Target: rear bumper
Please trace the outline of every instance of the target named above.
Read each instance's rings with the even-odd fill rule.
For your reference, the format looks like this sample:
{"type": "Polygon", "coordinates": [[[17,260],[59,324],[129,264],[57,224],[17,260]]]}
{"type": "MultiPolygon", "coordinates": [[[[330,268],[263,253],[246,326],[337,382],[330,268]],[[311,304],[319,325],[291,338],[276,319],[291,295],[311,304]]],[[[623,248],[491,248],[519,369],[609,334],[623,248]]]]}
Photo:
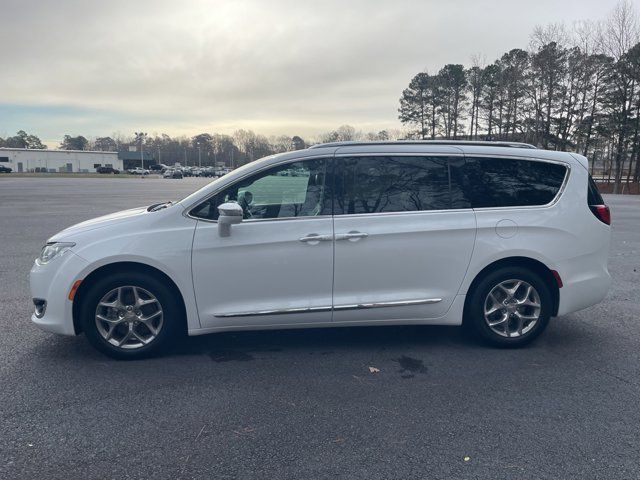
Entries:
{"type": "Polygon", "coordinates": [[[611,277],[607,269],[606,265],[591,265],[591,268],[584,269],[585,265],[583,263],[581,269],[572,272],[570,268],[565,269],[565,274],[560,273],[564,283],[564,287],[560,289],[560,298],[558,312],[558,316],[568,314],[594,305],[602,301],[606,296],[610,288],[612,281],[611,277]]]}
{"type": "Polygon", "coordinates": [[[30,286],[32,298],[46,301],[46,307],[42,316],[38,315],[34,312],[31,317],[31,321],[44,331],[65,335],[76,335],[73,323],[73,304],[68,297],[70,291],[78,276],[86,266],[87,262],[69,250],[62,257],[56,258],[46,265],[39,265],[35,263],[30,272],[30,286]]]}

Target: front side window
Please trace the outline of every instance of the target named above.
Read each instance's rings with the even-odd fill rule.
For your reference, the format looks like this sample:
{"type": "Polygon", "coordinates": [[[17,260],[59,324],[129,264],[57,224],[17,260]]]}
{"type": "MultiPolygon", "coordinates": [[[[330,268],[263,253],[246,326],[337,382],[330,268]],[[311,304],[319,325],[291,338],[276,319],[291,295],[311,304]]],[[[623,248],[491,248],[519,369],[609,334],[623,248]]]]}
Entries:
{"type": "Polygon", "coordinates": [[[235,183],[192,210],[191,215],[200,218],[214,220],[218,218],[217,206],[227,202],[237,202],[242,206],[244,213],[244,219],[268,219],[315,216],[330,212],[330,204],[331,200],[326,191],[325,184],[327,169],[327,159],[312,159],[275,167],[235,183]]]}
{"type": "Polygon", "coordinates": [[[566,166],[553,163],[530,160],[520,160],[505,158],[466,157],[452,160],[450,164],[452,204],[453,208],[473,208],[527,206],[539,206],[548,204],[556,197],[564,181],[567,171],[566,166]]]}
{"type": "Polygon", "coordinates": [[[391,156],[357,157],[341,158],[336,160],[334,213],[338,215],[345,214],[355,214],[420,211],[450,209],[450,202],[447,157],[391,156]]]}

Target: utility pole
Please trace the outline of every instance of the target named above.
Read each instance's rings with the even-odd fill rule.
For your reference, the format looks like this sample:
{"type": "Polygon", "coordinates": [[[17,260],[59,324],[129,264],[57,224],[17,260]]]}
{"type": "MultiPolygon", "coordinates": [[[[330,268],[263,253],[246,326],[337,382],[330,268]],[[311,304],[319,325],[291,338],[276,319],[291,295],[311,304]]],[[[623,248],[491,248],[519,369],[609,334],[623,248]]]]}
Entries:
{"type": "Polygon", "coordinates": [[[148,135],[144,132],[135,132],[135,134],[140,143],[140,150],[141,168],[144,169],[144,161],[143,148],[144,138],[148,135]]]}
{"type": "Polygon", "coordinates": [[[197,145],[198,151],[199,167],[201,167],[201,145],[199,142],[195,145],[197,145]]]}

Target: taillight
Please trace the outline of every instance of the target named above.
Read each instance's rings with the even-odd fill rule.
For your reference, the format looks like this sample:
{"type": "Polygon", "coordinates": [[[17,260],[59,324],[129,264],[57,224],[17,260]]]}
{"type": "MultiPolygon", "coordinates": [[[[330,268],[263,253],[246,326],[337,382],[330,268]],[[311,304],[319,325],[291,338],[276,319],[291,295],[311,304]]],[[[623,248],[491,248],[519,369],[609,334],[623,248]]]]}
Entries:
{"type": "Polygon", "coordinates": [[[609,207],[606,205],[590,205],[589,207],[593,213],[599,220],[608,225],[612,224],[611,223],[611,216],[609,207]]]}

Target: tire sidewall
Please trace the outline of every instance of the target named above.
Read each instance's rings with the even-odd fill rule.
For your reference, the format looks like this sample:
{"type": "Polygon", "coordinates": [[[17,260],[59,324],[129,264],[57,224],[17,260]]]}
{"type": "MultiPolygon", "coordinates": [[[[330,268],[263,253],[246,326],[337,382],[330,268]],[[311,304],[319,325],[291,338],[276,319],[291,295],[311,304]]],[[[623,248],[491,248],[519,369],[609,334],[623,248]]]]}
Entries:
{"type": "Polygon", "coordinates": [[[552,297],[548,287],[539,275],[524,267],[503,267],[488,274],[478,282],[470,296],[466,314],[466,320],[478,335],[485,341],[493,345],[501,347],[518,347],[529,343],[539,336],[547,326],[552,312],[552,297]],[[484,317],[484,306],[486,298],[490,291],[501,282],[512,279],[523,280],[533,286],[538,293],[541,303],[541,309],[538,321],[531,331],[520,337],[503,337],[494,332],[487,324],[484,317]]]}
{"type": "Polygon", "coordinates": [[[144,358],[156,355],[165,350],[180,333],[183,317],[171,289],[161,281],[149,275],[141,273],[115,273],[98,280],[90,287],[82,298],[80,311],[82,327],[85,334],[90,343],[101,352],[113,358],[125,360],[144,358]],[[118,287],[131,285],[138,286],[148,291],[155,296],[160,303],[163,313],[163,326],[155,339],[149,344],[139,348],[128,350],[119,348],[106,341],[98,331],[95,321],[96,308],[98,303],[106,293],[118,287]]]}

